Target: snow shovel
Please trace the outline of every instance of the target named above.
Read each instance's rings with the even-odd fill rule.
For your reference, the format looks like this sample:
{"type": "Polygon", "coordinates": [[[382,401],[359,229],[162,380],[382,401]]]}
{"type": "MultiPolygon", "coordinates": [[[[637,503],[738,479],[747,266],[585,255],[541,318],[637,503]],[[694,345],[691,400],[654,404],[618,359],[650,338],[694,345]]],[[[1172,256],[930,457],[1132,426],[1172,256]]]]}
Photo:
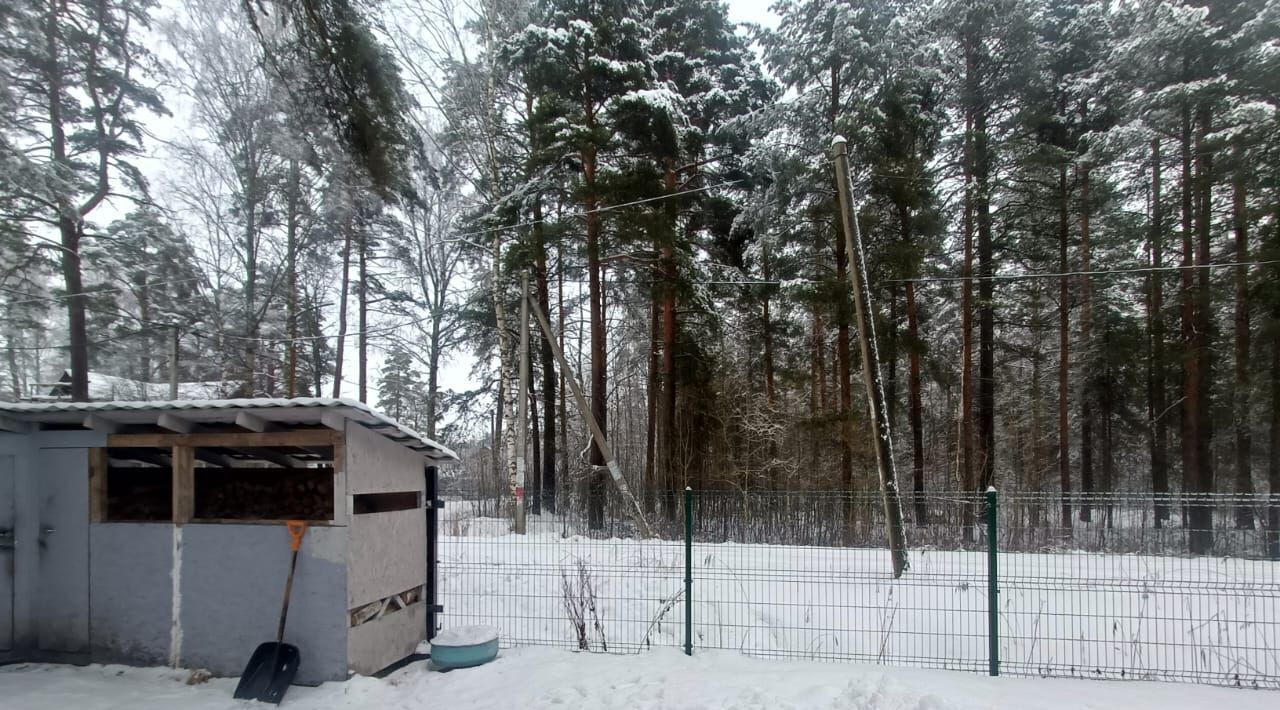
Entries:
{"type": "Polygon", "coordinates": [[[276,641],[263,643],[258,646],[247,663],[234,693],[235,699],[253,699],[274,704],[280,703],[296,674],[300,661],[300,651],[295,645],[282,643],[299,549],[308,526],[306,521],[291,520],[286,522],[291,539],[292,554],[278,628],[276,641]]]}

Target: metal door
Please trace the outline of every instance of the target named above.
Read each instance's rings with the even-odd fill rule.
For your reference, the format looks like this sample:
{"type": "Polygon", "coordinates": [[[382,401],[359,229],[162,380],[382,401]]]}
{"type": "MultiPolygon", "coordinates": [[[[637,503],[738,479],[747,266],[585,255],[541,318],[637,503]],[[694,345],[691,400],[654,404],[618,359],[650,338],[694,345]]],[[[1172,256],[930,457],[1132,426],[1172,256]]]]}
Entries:
{"type": "Polygon", "coordinates": [[[14,516],[15,478],[15,457],[11,455],[0,455],[0,651],[12,650],[13,644],[13,609],[15,582],[15,521],[14,516]]]}
{"type": "Polygon", "coordinates": [[[40,449],[34,472],[39,496],[39,526],[37,534],[39,573],[36,589],[35,614],[38,650],[50,652],[82,652],[88,649],[89,626],[88,619],[89,588],[88,571],[88,449],[80,448],[51,449],[40,449]]]}

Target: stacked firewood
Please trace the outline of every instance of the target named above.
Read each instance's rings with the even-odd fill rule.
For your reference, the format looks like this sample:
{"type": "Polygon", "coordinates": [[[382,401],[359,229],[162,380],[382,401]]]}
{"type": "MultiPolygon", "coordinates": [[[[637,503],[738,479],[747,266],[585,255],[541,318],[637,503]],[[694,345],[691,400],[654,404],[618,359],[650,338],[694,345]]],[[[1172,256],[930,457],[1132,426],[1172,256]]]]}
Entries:
{"type": "Polygon", "coordinates": [[[281,520],[285,519],[330,520],[333,516],[333,469],[225,469],[199,468],[195,474],[195,518],[223,520],[281,520]]]}

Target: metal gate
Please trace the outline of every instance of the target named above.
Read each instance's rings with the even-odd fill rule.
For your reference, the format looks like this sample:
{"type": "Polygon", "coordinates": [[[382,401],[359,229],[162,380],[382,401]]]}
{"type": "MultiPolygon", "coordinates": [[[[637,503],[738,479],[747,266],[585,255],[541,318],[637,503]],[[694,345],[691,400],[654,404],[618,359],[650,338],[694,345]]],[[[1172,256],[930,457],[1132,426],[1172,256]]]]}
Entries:
{"type": "Polygon", "coordinates": [[[86,448],[46,448],[39,450],[39,466],[35,468],[39,501],[39,512],[37,536],[39,567],[37,594],[34,602],[38,649],[45,652],[76,653],[87,651],[89,639],[88,518],[88,457],[86,448]]]}

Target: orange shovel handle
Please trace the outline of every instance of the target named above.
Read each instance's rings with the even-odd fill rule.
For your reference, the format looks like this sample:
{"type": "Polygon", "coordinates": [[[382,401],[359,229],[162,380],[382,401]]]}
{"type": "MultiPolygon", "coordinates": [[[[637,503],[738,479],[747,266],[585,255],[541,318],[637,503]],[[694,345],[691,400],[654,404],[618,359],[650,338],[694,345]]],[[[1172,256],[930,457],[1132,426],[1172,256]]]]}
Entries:
{"type": "Polygon", "coordinates": [[[295,552],[299,550],[306,532],[309,526],[308,521],[298,520],[290,520],[285,522],[291,538],[291,549],[295,552]]]}

